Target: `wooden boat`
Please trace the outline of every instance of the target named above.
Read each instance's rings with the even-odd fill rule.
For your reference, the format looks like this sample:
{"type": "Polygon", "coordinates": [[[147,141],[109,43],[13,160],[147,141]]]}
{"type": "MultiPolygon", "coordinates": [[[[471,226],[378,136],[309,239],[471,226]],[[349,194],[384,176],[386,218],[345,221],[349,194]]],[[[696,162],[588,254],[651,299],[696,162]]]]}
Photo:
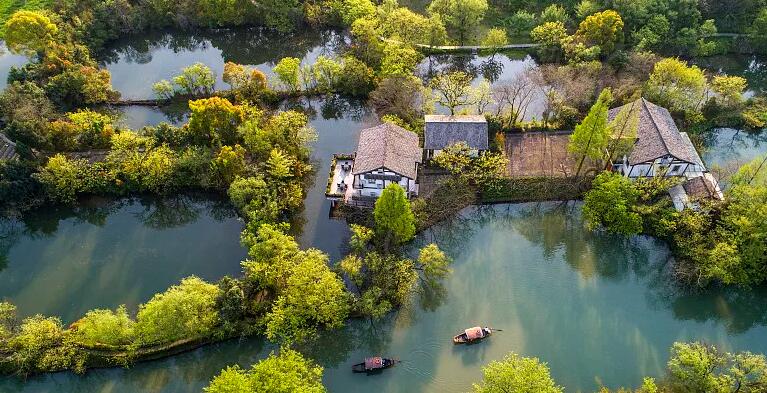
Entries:
{"type": "Polygon", "coordinates": [[[492,334],[493,330],[486,327],[484,328],[477,326],[465,330],[464,332],[454,336],[453,340],[454,344],[467,344],[480,341],[492,334]]]}
{"type": "Polygon", "coordinates": [[[393,366],[400,361],[396,359],[385,358],[379,357],[371,357],[369,358],[365,358],[364,362],[356,364],[352,366],[352,371],[356,373],[370,373],[382,370],[393,366]]]}

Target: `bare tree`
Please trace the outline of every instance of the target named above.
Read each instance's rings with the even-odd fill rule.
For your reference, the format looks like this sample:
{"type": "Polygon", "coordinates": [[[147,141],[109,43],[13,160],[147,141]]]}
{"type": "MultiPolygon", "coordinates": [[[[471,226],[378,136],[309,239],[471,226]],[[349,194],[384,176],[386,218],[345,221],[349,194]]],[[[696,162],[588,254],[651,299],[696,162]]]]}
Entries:
{"type": "Polygon", "coordinates": [[[531,66],[507,81],[500,82],[494,89],[493,95],[497,103],[496,114],[499,117],[505,113],[508,113],[508,120],[507,127],[511,127],[524,119],[527,113],[528,107],[534,100],[540,89],[537,83],[540,79],[536,77],[537,69],[531,66]]]}

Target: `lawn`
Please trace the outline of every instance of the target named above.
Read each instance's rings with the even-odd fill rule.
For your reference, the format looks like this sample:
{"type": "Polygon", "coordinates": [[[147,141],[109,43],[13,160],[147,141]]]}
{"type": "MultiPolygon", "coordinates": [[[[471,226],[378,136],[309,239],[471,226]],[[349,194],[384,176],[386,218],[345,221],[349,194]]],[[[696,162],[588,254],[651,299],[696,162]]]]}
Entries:
{"type": "Polygon", "coordinates": [[[4,33],[4,26],[7,19],[15,12],[22,9],[29,10],[37,10],[46,8],[51,4],[52,0],[0,0],[0,38],[4,33]]]}

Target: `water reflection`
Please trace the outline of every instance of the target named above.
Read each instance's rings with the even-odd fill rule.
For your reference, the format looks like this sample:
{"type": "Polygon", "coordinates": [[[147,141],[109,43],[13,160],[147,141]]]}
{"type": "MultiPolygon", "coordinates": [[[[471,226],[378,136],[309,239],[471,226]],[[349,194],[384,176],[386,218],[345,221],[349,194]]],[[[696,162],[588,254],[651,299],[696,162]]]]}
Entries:
{"type": "Polygon", "coordinates": [[[272,32],[256,28],[246,29],[221,29],[192,31],[180,30],[150,32],[121,39],[109,46],[99,57],[101,63],[111,72],[113,87],[122,93],[123,98],[140,99],[153,97],[151,88],[154,83],[162,79],[170,79],[185,67],[197,62],[202,62],[211,68],[217,75],[216,89],[222,89],[226,87],[222,79],[224,63],[230,61],[235,63],[255,66],[269,76],[273,75],[271,68],[283,57],[297,57],[308,63],[313,63],[318,55],[332,55],[339,52],[346,42],[343,34],[335,31],[302,31],[287,35],[277,35],[272,32]]]}
{"type": "Polygon", "coordinates": [[[89,198],[75,207],[47,207],[25,215],[19,219],[3,219],[0,228],[0,261],[5,261],[6,267],[0,273],[0,297],[16,304],[22,316],[40,313],[59,316],[66,322],[71,322],[91,308],[113,308],[123,303],[132,307],[190,275],[197,275],[208,280],[215,280],[226,274],[235,275],[240,271],[239,264],[245,253],[238,241],[242,225],[227,202],[219,198],[187,195],[169,198],[127,198],[116,200],[89,198]]]}

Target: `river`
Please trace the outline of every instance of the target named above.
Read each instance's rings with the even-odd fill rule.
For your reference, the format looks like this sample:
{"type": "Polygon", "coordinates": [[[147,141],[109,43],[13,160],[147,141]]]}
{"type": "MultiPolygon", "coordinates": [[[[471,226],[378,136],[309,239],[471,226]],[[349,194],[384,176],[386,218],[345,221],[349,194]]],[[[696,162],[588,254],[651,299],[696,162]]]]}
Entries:
{"type": "MultiPolygon", "coordinates": [[[[673,341],[703,339],[729,350],[767,351],[767,291],[710,290],[696,295],[679,291],[668,281],[669,252],[663,243],[643,236],[627,239],[586,231],[580,219],[580,204],[572,202],[471,207],[418,237],[417,243],[436,242],[455,259],[453,274],[444,282],[444,291],[417,299],[413,307],[398,312],[372,326],[362,321],[352,321],[346,329],[325,333],[319,342],[299,348],[326,368],[324,380],[331,392],[369,391],[390,392],[464,392],[481,377],[481,366],[512,351],[549,362],[554,378],[570,392],[595,390],[602,383],[609,387],[639,385],[642,376],[661,374],[673,341]],[[372,353],[401,357],[403,364],[379,376],[352,375],[349,366],[372,353]],[[483,323],[504,330],[480,345],[455,348],[449,339],[463,328],[483,323]]],[[[7,221],[0,249],[0,295],[17,303],[23,316],[39,312],[59,315],[68,322],[90,308],[137,304],[192,273],[212,281],[225,274],[236,274],[245,251],[236,244],[242,224],[214,199],[189,199],[195,215],[178,214],[174,200],[135,199],[114,201],[93,200],[75,210],[48,209],[18,221],[7,221]]],[[[320,54],[331,54],[344,37],[332,32],[277,40],[254,30],[227,30],[197,34],[160,32],[118,42],[100,60],[112,72],[114,85],[128,98],[147,98],[151,82],[174,75],[182,68],[199,60],[213,67],[220,79],[224,61],[252,64],[267,72],[279,58],[290,55],[309,61],[320,54]]],[[[10,377],[0,379],[0,391],[27,392],[198,392],[223,368],[234,363],[247,367],[267,355],[275,346],[256,338],[219,343],[167,359],[135,365],[129,369],[92,370],[83,376],[65,373],[36,376],[24,382],[10,377]]],[[[311,156],[316,170],[298,226],[301,246],[320,248],[336,260],[343,255],[349,234],[345,223],[329,219],[329,204],[323,196],[331,153],[354,151],[360,129],[376,123],[373,115],[361,103],[330,96],[284,104],[305,109],[319,135],[311,156]]],[[[767,150],[763,136],[723,128],[704,138],[706,163],[721,165],[747,160],[767,150]]],[[[488,69],[501,80],[533,64],[526,56],[500,55],[491,60],[501,64],[500,75],[488,57],[436,58],[422,64],[422,69],[472,65],[481,79],[488,69]]],[[[184,122],[186,109],[127,108],[124,122],[133,128],[165,121],[184,122]]]]}

